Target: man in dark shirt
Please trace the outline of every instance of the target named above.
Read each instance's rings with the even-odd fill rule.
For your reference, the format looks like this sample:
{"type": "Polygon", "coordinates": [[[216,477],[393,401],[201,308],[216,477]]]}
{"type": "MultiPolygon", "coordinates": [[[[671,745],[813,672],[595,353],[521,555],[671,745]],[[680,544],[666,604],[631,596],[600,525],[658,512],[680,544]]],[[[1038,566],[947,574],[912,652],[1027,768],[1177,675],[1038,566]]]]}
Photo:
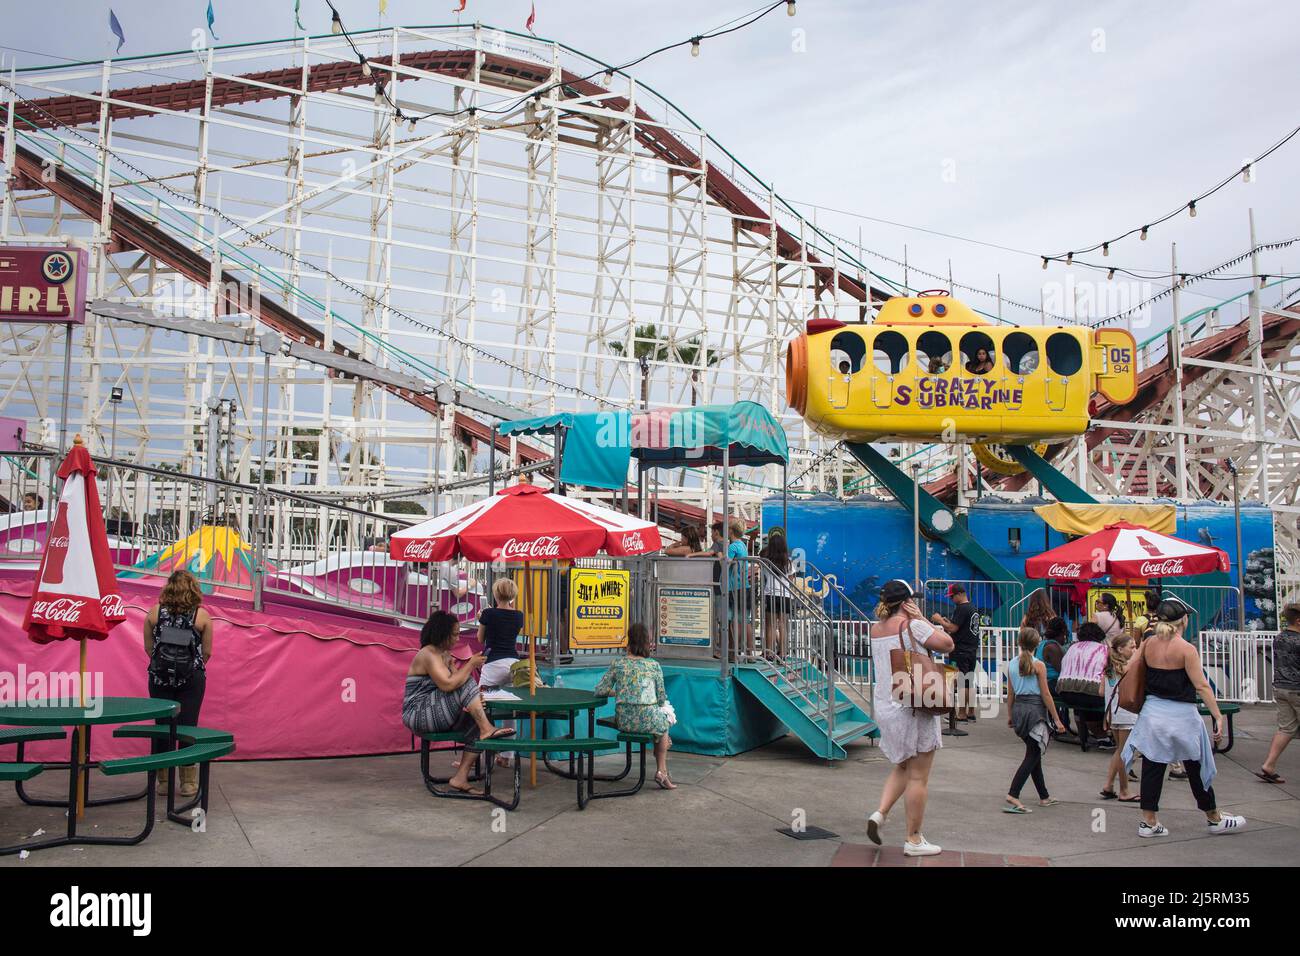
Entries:
{"type": "MultiPolygon", "coordinates": [[[[947,595],[954,605],[953,616],[948,618],[936,612],[930,619],[951,635],[955,645],[949,659],[960,671],[957,695],[957,707],[952,719],[956,721],[972,721],[976,720],[974,675],[980,646],[980,618],[977,610],[970,600],[963,585],[955,583],[948,586],[947,595]]],[[[950,726],[951,735],[961,736],[965,733],[950,726]]]]}
{"type": "Polygon", "coordinates": [[[1278,728],[1273,737],[1268,755],[1256,775],[1268,782],[1281,784],[1286,782],[1276,771],[1277,761],[1292,739],[1300,735],[1300,604],[1289,604],[1282,610],[1283,628],[1274,640],[1273,651],[1273,692],[1277,708],[1278,728]]]}

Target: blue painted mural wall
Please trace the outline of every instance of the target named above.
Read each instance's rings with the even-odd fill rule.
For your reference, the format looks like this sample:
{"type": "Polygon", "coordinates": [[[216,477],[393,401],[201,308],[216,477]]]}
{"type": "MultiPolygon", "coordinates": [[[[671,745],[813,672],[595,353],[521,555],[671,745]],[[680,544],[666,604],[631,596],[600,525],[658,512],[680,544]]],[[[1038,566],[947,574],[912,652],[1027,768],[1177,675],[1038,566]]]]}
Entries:
{"type": "MultiPolygon", "coordinates": [[[[821,497],[789,501],[788,539],[792,548],[803,548],[809,562],[824,574],[833,576],[856,605],[870,612],[876,605],[880,585],[892,578],[913,578],[913,522],[907,510],[897,502],[863,498],[844,501],[821,497]]],[[[968,509],[967,526],[984,547],[1017,576],[1023,576],[1025,559],[1066,542],[1065,536],[1050,529],[1032,508],[1046,501],[1014,503],[983,501],[968,509]],[[1012,528],[1019,530],[1020,546],[1017,552],[1010,543],[1012,528]]],[[[1247,626],[1270,629],[1275,627],[1272,512],[1259,505],[1242,505],[1242,544],[1246,555],[1247,626]]],[[[1232,507],[1200,503],[1178,507],[1176,536],[1225,549],[1233,561],[1229,582],[1236,584],[1237,564],[1232,507]]],[[[950,553],[942,542],[922,540],[922,579],[973,580],[982,579],[963,558],[950,553]]],[[[781,499],[765,500],[763,511],[764,529],[781,524],[781,499]]]]}

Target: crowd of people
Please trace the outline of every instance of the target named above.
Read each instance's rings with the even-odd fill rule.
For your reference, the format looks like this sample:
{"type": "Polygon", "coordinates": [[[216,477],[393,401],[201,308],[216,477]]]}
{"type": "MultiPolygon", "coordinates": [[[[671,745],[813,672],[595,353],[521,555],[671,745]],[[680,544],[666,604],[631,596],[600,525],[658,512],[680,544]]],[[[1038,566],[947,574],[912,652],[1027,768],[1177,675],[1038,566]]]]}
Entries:
{"type": "MultiPolygon", "coordinates": [[[[1045,759],[1052,741],[1088,732],[1107,756],[1099,798],[1140,805],[1139,837],[1159,839],[1170,832],[1157,818],[1166,776],[1186,780],[1212,834],[1240,832],[1246,819],[1219,810],[1214,793],[1214,745],[1223,737],[1225,721],[1194,644],[1184,638],[1191,608],[1175,596],[1146,591],[1144,612],[1131,617],[1109,591],[1098,596],[1091,619],[1080,622],[1075,633],[1047,591],[1040,589],[1029,598],[1019,631],[1017,655],[1006,663],[1007,725],[1024,745],[1024,754],[1010,781],[1001,810],[1011,815],[1034,812],[1020,797],[1026,784],[1032,782],[1040,809],[1060,803],[1049,792],[1045,759]],[[1137,668],[1133,681],[1145,699],[1135,711],[1122,705],[1124,676],[1137,668]],[[1206,707],[1212,722],[1209,730],[1197,707],[1206,707]]],[[[482,704],[482,690],[508,684],[519,658],[516,646],[524,624],[513,580],[502,577],[492,588],[494,606],[484,609],[477,629],[483,652],[459,663],[450,656],[458,622],[446,612],[433,612],[422,634],[422,646],[408,672],[402,719],[412,731],[463,730],[466,740],[513,735],[514,727],[494,727],[482,704]]],[[[691,528],[665,554],[718,561],[714,582],[720,619],[732,628],[734,643],[768,655],[783,655],[791,607],[792,554],[782,528],[771,531],[760,554],[777,570],[758,585],[742,560],[750,555],[741,521],[717,521],[708,547],[691,528]],[[752,631],[755,618],[762,619],[763,648],[756,648],[752,631]],[[720,569],[724,553],[732,560],[725,582],[720,569]]],[[[957,673],[950,711],[956,722],[976,719],[975,676],[980,667],[979,612],[960,583],[949,586],[950,613],[923,614],[910,583],[896,579],[884,584],[869,635],[874,674],[892,675],[891,651],[899,647],[924,655],[944,655],[957,673]]],[[[877,807],[867,818],[868,837],[878,845],[891,811],[901,798],[906,814],[905,856],[928,856],[942,852],[923,835],[929,775],[944,732],[939,714],[900,702],[891,679],[874,680],[873,716],[880,732],[879,747],[892,766],[877,807]]],[[[627,653],[617,657],[597,684],[596,693],[613,698],[618,729],[653,736],[657,784],[676,790],[668,771],[670,711],[661,670],[644,623],[629,627],[627,653]]],[[[1279,727],[1257,776],[1268,783],[1285,783],[1276,770],[1279,755],[1300,731],[1300,604],[1283,609],[1284,629],[1275,646],[1275,693],[1279,727]]],[[[471,792],[466,760],[450,785],[471,792]]]]}
{"type": "MultiPolygon", "coordinates": [[[[1186,780],[1210,835],[1241,832],[1246,818],[1220,810],[1212,787],[1216,771],[1214,748],[1224,735],[1225,721],[1195,644],[1185,638],[1192,608],[1175,596],[1146,591],[1146,612],[1128,621],[1123,607],[1109,592],[1100,596],[1092,619],[1081,622],[1075,636],[1044,590],[1032,594],[1018,633],[1018,655],[1006,663],[1007,725],[1025,745],[1024,756],[1011,779],[1002,810],[1012,815],[1034,812],[1020,798],[1026,782],[1033,782],[1041,808],[1058,804],[1047,784],[1043,760],[1053,739],[1091,730],[1103,751],[1110,751],[1099,798],[1140,805],[1137,836],[1158,839],[1171,833],[1157,818],[1166,776],[1186,780]],[[1209,711],[1209,730],[1199,708],[1209,711]]],[[[901,797],[906,807],[905,856],[929,856],[942,851],[922,835],[929,774],[941,742],[941,719],[933,709],[918,708],[897,692],[900,675],[893,673],[890,650],[908,645],[917,654],[946,654],[958,672],[958,688],[972,666],[956,638],[967,601],[959,586],[948,589],[956,608],[952,619],[936,614],[926,621],[907,582],[897,579],[884,584],[871,639],[875,674],[890,674],[894,680],[875,680],[873,702],[881,750],[892,765],[877,808],[867,817],[867,836],[878,845],[890,810],[901,797]]],[[[1283,629],[1274,644],[1274,686],[1279,725],[1257,777],[1268,783],[1285,783],[1276,770],[1279,755],[1300,732],[1300,604],[1283,609],[1283,629]]],[[[955,692],[948,702],[959,715],[971,704],[955,692]]]]}

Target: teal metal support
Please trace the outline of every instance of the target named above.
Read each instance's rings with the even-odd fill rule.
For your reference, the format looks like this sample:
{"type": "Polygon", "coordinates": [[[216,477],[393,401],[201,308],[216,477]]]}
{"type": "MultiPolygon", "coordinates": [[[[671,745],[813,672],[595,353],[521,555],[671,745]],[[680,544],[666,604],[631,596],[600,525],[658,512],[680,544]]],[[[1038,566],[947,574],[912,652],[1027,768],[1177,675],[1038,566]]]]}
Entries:
{"type": "Polygon", "coordinates": [[[1085,504],[1096,503],[1096,499],[1082,489],[1029,447],[1020,445],[1003,446],[1006,452],[1042,483],[1043,487],[1060,502],[1085,504]]]}
{"type": "Polygon", "coordinates": [[[913,497],[915,492],[919,510],[919,520],[926,534],[941,541],[954,553],[965,559],[991,582],[996,582],[1004,607],[1020,599],[1021,594],[1010,582],[1021,582],[1021,576],[1007,568],[975,539],[952,511],[922,489],[914,489],[913,479],[869,444],[845,442],[844,447],[873,474],[909,512],[913,513],[913,497]]]}

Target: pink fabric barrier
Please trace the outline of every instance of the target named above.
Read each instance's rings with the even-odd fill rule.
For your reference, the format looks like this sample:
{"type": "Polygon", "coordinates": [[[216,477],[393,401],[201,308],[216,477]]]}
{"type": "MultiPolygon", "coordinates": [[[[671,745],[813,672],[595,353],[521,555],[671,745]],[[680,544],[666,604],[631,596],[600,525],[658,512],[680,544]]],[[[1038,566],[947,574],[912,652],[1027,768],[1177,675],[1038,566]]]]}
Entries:
{"type": "MultiPolygon", "coordinates": [[[[233,599],[209,598],[204,602],[215,623],[213,650],[200,724],[235,733],[238,759],[343,756],[410,751],[411,738],[400,717],[405,674],[420,641],[417,630],[339,615],[270,605],[260,614],[233,599]]],[[[32,643],[20,627],[35,577],[30,571],[0,571],[0,682],[6,695],[12,692],[22,664],[28,677],[38,672],[76,672],[79,645],[67,640],[42,646],[32,643]]],[[[156,599],[157,586],[147,581],[121,581],[128,618],[103,641],[88,644],[88,671],[102,674],[105,696],[147,696],[147,660],[143,649],[142,622],[156,599]]],[[[95,759],[147,753],[145,741],[114,739],[107,728],[94,734],[95,759]]],[[[34,744],[26,751],[34,759],[67,759],[67,744],[34,744]]],[[[455,656],[467,657],[471,646],[463,641],[455,656]]]]}

